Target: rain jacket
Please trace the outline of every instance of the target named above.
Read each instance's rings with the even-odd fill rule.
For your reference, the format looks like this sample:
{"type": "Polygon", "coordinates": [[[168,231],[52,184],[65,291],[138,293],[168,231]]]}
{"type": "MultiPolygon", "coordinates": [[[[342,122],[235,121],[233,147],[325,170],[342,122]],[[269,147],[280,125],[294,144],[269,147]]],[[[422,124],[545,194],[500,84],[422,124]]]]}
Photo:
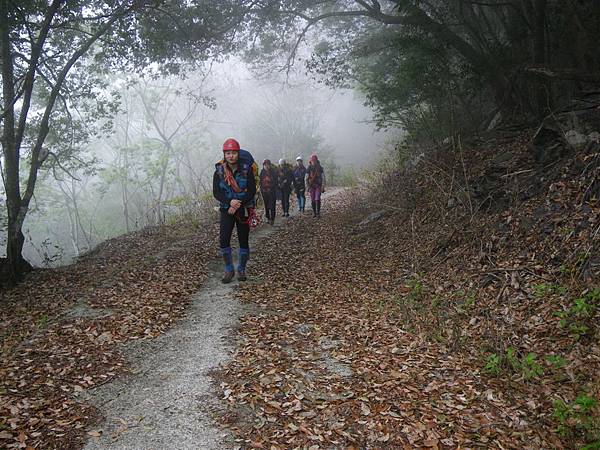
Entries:
{"type": "Polygon", "coordinates": [[[252,171],[252,162],[240,156],[238,160],[237,168],[233,175],[241,191],[236,193],[231,186],[229,186],[225,180],[224,165],[226,162],[222,160],[215,164],[215,172],[213,178],[213,195],[220,203],[220,209],[229,209],[231,199],[237,199],[241,201],[243,206],[247,208],[254,208],[254,199],[256,192],[256,183],[254,175],[252,171]]]}
{"type": "Polygon", "coordinates": [[[292,172],[290,164],[284,164],[279,167],[278,174],[278,179],[279,187],[282,191],[291,192],[292,186],[294,182],[294,178],[292,172]]]}

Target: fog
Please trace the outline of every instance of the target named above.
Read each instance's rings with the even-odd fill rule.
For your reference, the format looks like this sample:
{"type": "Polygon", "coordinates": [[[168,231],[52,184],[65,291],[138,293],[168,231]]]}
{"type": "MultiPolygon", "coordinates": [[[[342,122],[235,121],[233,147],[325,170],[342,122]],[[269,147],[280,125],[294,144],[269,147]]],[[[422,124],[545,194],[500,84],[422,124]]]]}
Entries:
{"type": "MultiPolygon", "coordinates": [[[[267,156],[276,161],[281,157],[289,158],[296,155],[288,145],[299,149],[298,153],[305,155],[325,149],[327,153],[332,152],[336,163],[341,166],[353,166],[359,169],[369,166],[375,162],[387,139],[397,131],[379,132],[375,130],[370,109],[363,105],[364,101],[357,92],[350,90],[332,90],[305,76],[297,74],[282,74],[275,80],[256,80],[242,63],[230,62],[213,66],[212,71],[216,78],[214,94],[217,100],[217,107],[211,118],[211,131],[221,139],[227,136],[234,137],[259,157],[267,156]],[[259,114],[270,118],[274,121],[282,120],[281,127],[288,130],[302,120],[305,131],[312,131],[313,137],[319,141],[319,148],[294,147],[293,143],[282,141],[273,128],[252,129],[260,120],[259,114]],[[287,111],[290,117],[283,121],[282,115],[287,111]],[[273,148],[272,155],[266,150],[273,148]]],[[[219,155],[220,149],[217,144],[214,154],[216,159],[219,155]]]]}
{"type": "Polygon", "coordinates": [[[350,90],[332,90],[301,74],[295,73],[279,74],[270,78],[256,78],[240,61],[233,60],[209,66],[205,71],[190,74],[185,78],[178,77],[160,78],[115,74],[109,85],[121,96],[120,112],[113,116],[111,132],[82,145],[82,152],[91,163],[71,169],[68,174],[56,168],[47,171],[40,177],[33,206],[24,226],[26,241],[23,255],[36,266],[56,266],[66,264],[106,239],[141,228],[184,218],[193,220],[197,217],[199,205],[211,202],[211,182],[215,164],[222,156],[221,145],[226,138],[233,137],[260,162],[267,157],[276,163],[281,157],[291,162],[300,154],[306,161],[311,153],[317,153],[334,184],[350,172],[356,179],[361,170],[377,162],[386,143],[398,131],[378,132],[370,121],[371,114],[359,94],[350,90]]]}

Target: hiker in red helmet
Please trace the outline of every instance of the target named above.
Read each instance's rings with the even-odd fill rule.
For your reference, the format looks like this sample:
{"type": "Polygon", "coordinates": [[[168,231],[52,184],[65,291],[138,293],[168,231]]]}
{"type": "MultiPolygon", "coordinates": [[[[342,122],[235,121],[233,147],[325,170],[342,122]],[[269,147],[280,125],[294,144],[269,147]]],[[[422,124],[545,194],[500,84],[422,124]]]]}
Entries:
{"type": "Polygon", "coordinates": [[[320,217],[321,203],[321,195],[324,191],[325,183],[325,178],[323,169],[316,154],[312,154],[309,159],[309,165],[307,169],[307,185],[310,195],[311,201],[311,205],[313,212],[313,217],[320,217]]]}
{"type": "Polygon", "coordinates": [[[252,171],[252,161],[240,158],[240,144],[234,139],[227,139],[223,145],[224,158],[215,165],[216,170],[213,179],[213,195],[220,203],[220,249],[225,265],[225,272],[221,282],[226,283],[231,282],[235,273],[233,263],[232,249],[230,243],[234,226],[236,227],[239,241],[238,266],[238,280],[246,281],[246,265],[250,254],[248,241],[250,229],[248,222],[248,208],[253,209],[254,205],[254,197],[256,193],[256,184],[254,175],[252,171]]]}
{"type": "Polygon", "coordinates": [[[276,210],[276,199],[278,183],[277,172],[276,168],[271,163],[270,159],[265,159],[263,162],[263,167],[260,173],[260,188],[265,208],[265,215],[269,224],[273,225],[275,220],[276,210]]]}
{"type": "Polygon", "coordinates": [[[296,193],[298,210],[299,212],[303,213],[305,208],[306,199],[305,192],[306,190],[305,179],[307,171],[306,167],[304,166],[302,156],[298,155],[296,159],[296,165],[293,171],[294,184],[294,188],[296,193]]]}

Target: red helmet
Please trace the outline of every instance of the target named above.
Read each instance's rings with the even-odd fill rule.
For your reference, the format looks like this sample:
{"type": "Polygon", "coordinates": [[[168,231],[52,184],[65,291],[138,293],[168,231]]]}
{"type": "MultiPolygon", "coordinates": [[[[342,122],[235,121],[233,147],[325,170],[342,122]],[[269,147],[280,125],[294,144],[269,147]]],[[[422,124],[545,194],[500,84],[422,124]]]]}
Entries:
{"type": "Polygon", "coordinates": [[[318,161],[318,158],[316,154],[312,154],[309,159],[309,162],[314,162],[318,161]]]}
{"type": "Polygon", "coordinates": [[[229,138],[224,142],[223,147],[223,152],[228,151],[240,151],[240,145],[238,141],[232,138],[229,138]]]}
{"type": "Polygon", "coordinates": [[[264,159],[263,161],[263,165],[268,164],[270,165],[271,163],[272,162],[268,159],[264,159]]]}

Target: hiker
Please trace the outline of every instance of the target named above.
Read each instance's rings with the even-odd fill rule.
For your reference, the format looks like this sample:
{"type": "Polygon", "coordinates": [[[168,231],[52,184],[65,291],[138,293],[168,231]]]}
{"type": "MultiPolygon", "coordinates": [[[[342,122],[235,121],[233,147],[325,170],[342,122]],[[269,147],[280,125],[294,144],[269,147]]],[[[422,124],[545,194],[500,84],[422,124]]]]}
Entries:
{"type": "Polygon", "coordinates": [[[325,177],[323,169],[316,154],[312,154],[309,159],[309,165],[307,169],[307,185],[311,200],[311,205],[313,212],[313,217],[320,218],[321,202],[321,195],[325,190],[325,177]]]}
{"type": "Polygon", "coordinates": [[[283,217],[289,217],[289,203],[291,191],[293,183],[293,176],[291,166],[287,163],[285,159],[279,159],[278,179],[278,183],[281,194],[283,217]]]}
{"type": "Polygon", "coordinates": [[[269,224],[273,225],[275,220],[276,200],[276,190],[278,185],[277,176],[277,171],[268,158],[263,161],[263,167],[260,173],[260,188],[265,208],[265,215],[269,224]]]}
{"type": "Polygon", "coordinates": [[[293,171],[294,187],[297,199],[298,212],[304,212],[305,208],[306,199],[305,192],[306,188],[305,183],[305,177],[307,172],[306,168],[303,164],[303,159],[300,154],[296,159],[296,165],[293,171]]]}
{"type": "Polygon", "coordinates": [[[246,264],[250,255],[250,251],[248,242],[250,229],[248,222],[249,214],[253,215],[254,199],[256,192],[256,183],[252,168],[253,160],[240,157],[240,145],[236,140],[230,138],[225,141],[223,145],[224,158],[215,165],[216,170],[213,179],[213,195],[220,203],[220,251],[225,263],[224,275],[222,279],[222,283],[228,283],[232,281],[235,275],[232,252],[230,244],[233,228],[237,226],[237,231],[239,243],[238,262],[238,281],[246,281],[246,264]]]}

